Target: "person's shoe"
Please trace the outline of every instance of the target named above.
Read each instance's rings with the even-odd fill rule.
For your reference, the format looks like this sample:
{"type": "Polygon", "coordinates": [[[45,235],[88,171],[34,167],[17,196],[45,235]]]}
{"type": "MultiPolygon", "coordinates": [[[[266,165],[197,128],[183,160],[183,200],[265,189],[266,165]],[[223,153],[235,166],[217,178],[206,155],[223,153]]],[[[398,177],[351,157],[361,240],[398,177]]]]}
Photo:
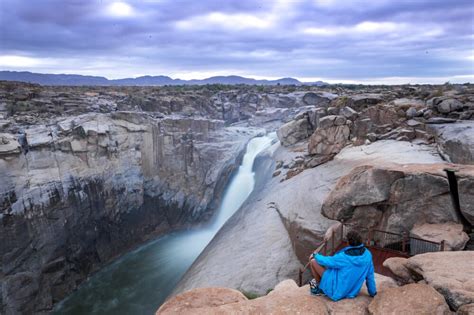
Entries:
{"type": "Polygon", "coordinates": [[[311,290],[311,294],[317,296],[321,296],[325,295],[323,291],[324,290],[322,290],[318,287],[317,287],[313,290],[311,290]]]}
{"type": "Polygon", "coordinates": [[[311,279],[309,283],[310,287],[310,291],[312,295],[321,296],[319,295],[324,295],[324,292],[319,288],[319,284],[315,279],[311,279]]]}

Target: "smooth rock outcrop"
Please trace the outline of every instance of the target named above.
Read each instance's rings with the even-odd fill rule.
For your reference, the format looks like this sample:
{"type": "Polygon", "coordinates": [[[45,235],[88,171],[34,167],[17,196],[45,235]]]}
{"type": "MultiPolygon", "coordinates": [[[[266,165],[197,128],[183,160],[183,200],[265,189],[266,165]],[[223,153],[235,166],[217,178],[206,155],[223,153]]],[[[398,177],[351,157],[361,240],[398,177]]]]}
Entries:
{"type": "Polygon", "coordinates": [[[373,227],[398,233],[411,231],[415,224],[432,223],[443,223],[448,221],[459,222],[458,216],[451,203],[448,181],[443,170],[447,167],[457,167],[459,175],[465,181],[465,185],[471,185],[474,180],[474,168],[470,166],[443,164],[412,164],[399,165],[387,163],[376,166],[361,166],[356,168],[348,175],[340,179],[338,183],[329,196],[325,199],[322,209],[323,214],[331,219],[339,220],[358,226],[373,227]]]}
{"type": "Polygon", "coordinates": [[[377,294],[374,299],[370,304],[368,308],[369,314],[373,315],[402,314],[437,315],[447,315],[451,313],[442,295],[440,294],[429,285],[421,284],[409,284],[404,286],[395,288],[391,288],[377,294]]]}
{"type": "Polygon", "coordinates": [[[474,164],[474,121],[465,121],[449,124],[438,124],[430,125],[429,130],[435,137],[435,139],[441,154],[450,162],[464,164],[474,164]]]}
{"type": "Polygon", "coordinates": [[[408,259],[406,266],[413,275],[413,279],[423,280],[429,285],[433,287],[444,296],[448,304],[455,310],[466,304],[470,304],[474,303],[474,251],[458,251],[454,252],[442,252],[428,253],[414,256],[408,259]]]}
{"type": "Polygon", "coordinates": [[[160,307],[156,314],[210,314],[210,309],[218,307],[222,305],[247,301],[248,299],[239,291],[227,288],[198,288],[181,294],[166,302],[160,307]]]}
{"type": "Polygon", "coordinates": [[[383,266],[389,269],[393,274],[395,278],[398,282],[402,284],[406,284],[415,282],[415,281],[412,277],[412,275],[406,265],[408,261],[408,259],[407,258],[399,257],[392,257],[387,259],[383,262],[383,266]]]}
{"type": "Polygon", "coordinates": [[[310,105],[314,105],[320,107],[326,107],[328,106],[330,101],[333,96],[328,94],[324,95],[317,94],[317,93],[310,92],[305,94],[304,95],[302,99],[305,104],[310,105]]]}
{"type": "MultiPolygon", "coordinates": [[[[367,314],[367,308],[372,299],[365,290],[362,290],[358,297],[353,299],[347,299],[335,302],[324,296],[314,296],[309,293],[309,286],[298,287],[293,280],[285,280],[276,285],[273,290],[266,295],[252,300],[248,300],[239,292],[231,289],[219,288],[206,288],[194,289],[183,293],[171,298],[157,310],[157,315],[172,314],[329,314],[367,314]]],[[[377,291],[381,292],[397,286],[392,279],[380,275],[376,275],[377,291]]]]}
{"type": "Polygon", "coordinates": [[[427,224],[415,225],[410,232],[411,235],[420,238],[436,242],[440,242],[445,241],[445,250],[451,250],[456,251],[463,250],[465,246],[469,239],[469,237],[463,230],[463,225],[450,222],[445,223],[437,224],[427,224]]]}
{"type": "Polygon", "coordinates": [[[455,99],[448,99],[441,101],[436,107],[439,112],[445,114],[461,109],[463,106],[463,104],[459,101],[455,99]]]}
{"type": "Polygon", "coordinates": [[[433,287],[444,296],[447,302],[452,309],[456,310],[462,306],[474,303],[474,280],[473,276],[474,272],[474,251],[446,251],[440,252],[427,253],[414,256],[407,259],[399,258],[390,258],[384,262],[384,266],[388,267],[402,283],[416,282],[421,280],[433,287]]]}
{"type": "Polygon", "coordinates": [[[266,296],[251,300],[247,300],[221,305],[217,305],[225,296],[231,294],[223,289],[217,289],[223,291],[222,296],[208,296],[206,291],[208,290],[212,293],[215,289],[195,289],[173,298],[162,306],[157,312],[156,315],[175,314],[179,313],[172,310],[175,309],[180,310],[179,314],[286,314],[304,313],[329,314],[328,310],[324,302],[320,299],[312,297],[308,292],[302,294],[295,282],[290,279],[279,284],[266,296]],[[208,302],[208,307],[203,306],[201,301],[208,302]],[[196,304],[199,307],[191,307],[196,304]],[[171,304],[175,308],[170,308],[171,304]]]}

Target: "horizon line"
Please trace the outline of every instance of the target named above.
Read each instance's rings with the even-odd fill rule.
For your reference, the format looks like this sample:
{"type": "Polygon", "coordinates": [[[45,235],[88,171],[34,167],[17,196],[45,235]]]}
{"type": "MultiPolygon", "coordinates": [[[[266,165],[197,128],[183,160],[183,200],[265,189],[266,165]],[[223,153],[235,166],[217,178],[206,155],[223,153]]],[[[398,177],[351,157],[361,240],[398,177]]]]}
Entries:
{"type": "Polygon", "coordinates": [[[81,70],[77,73],[67,71],[49,72],[35,72],[27,70],[18,70],[0,69],[0,72],[21,73],[27,73],[39,75],[56,75],[77,76],[101,78],[111,81],[130,79],[136,79],[146,77],[165,77],[175,81],[201,81],[217,77],[237,77],[250,80],[261,81],[275,81],[287,79],[296,80],[303,84],[322,83],[334,85],[340,84],[347,85],[355,84],[356,85],[442,85],[447,83],[454,84],[471,84],[474,80],[474,74],[458,75],[447,77],[419,77],[401,76],[366,78],[357,80],[351,79],[326,79],[318,77],[301,77],[285,76],[279,77],[252,75],[232,74],[217,74],[200,78],[182,79],[179,77],[175,77],[171,74],[138,74],[126,77],[108,77],[104,75],[81,73],[81,70]],[[423,79],[427,81],[422,82],[423,79]],[[461,81],[464,79],[468,81],[461,81]]]}

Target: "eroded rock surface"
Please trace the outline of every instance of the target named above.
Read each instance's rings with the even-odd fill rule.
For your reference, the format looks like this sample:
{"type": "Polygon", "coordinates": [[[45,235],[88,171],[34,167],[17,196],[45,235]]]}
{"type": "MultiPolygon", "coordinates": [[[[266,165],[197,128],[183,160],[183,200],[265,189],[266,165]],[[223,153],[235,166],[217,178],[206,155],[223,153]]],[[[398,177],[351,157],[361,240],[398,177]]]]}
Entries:
{"type": "Polygon", "coordinates": [[[446,303],[442,295],[440,294],[429,285],[421,284],[409,284],[404,286],[396,288],[391,288],[379,293],[370,304],[368,308],[369,314],[373,315],[392,314],[403,314],[438,315],[446,315],[451,314],[449,307],[446,303]]]}
{"type": "Polygon", "coordinates": [[[349,140],[350,131],[349,126],[349,121],[343,116],[330,115],[320,119],[318,128],[316,130],[311,136],[309,140],[308,150],[309,154],[316,155],[330,156],[339,153],[349,140]]]}
{"type": "Polygon", "coordinates": [[[157,312],[157,314],[210,314],[210,309],[219,307],[223,305],[242,302],[248,300],[242,293],[236,290],[225,288],[198,288],[184,293],[164,303],[157,312]]]}
{"type": "Polygon", "coordinates": [[[410,231],[415,224],[428,223],[432,224],[448,222],[459,222],[458,216],[451,203],[448,183],[444,169],[448,167],[455,167],[459,169],[459,175],[462,179],[463,185],[470,186],[474,180],[474,168],[462,165],[438,164],[430,164],[400,165],[387,163],[376,166],[361,166],[352,170],[350,174],[340,179],[337,185],[324,202],[322,209],[323,214],[331,219],[339,220],[358,226],[375,227],[397,233],[410,231]]]}
{"type": "MultiPolygon", "coordinates": [[[[464,305],[471,304],[474,302],[474,263],[474,251],[455,251],[453,252],[441,252],[429,253],[413,256],[405,261],[397,262],[402,264],[409,272],[413,281],[423,281],[434,288],[443,295],[450,307],[456,310],[464,305]]],[[[395,274],[404,277],[405,275],[398,272],[399,268],[390,268],[395,274]]]]}
{"type": "Polygon", "coordinates": [[[454,163],[469,164],[474,164],[474,121],[466,121],[453,124],[437,124],[430,126],[430,131],[435,135],[439,150],[446,158],[448,160],[454,163]]]}
{"type": "MultiPolygon", "coordinates": [[[[335,302],[324,296],[314,296],[309,293],[309,286],[298,287],[293,280],[285,280],[276,285],[271,292],[264,296],[251,300],[242,297],[240,293],[230,289],[218,288],[203,288],[191,290],[171,298],[158,310],[156,314],[277,314],[367,314],[367,309],[372,299],[364,289],[356,299],[346,299],[341,301],[335,302]]],[[[397,286],[391,279],[377,274],[376,279],[378,292],[383,292],[386,290],[397,286]]]]}
{"type": "Polygon", "coordinates": [[[302,140],[307,138],[311,135],[312,129],[307,117],[304,117],[298,120],[293,120],[285,124],[278,129],[277,134],[280,141],[282,145],[287,146],[292,145],[302,140]]]}
{"type": "Polygon", "coordinates": [[[224,128],[222,122],[204,119],[174,118],[155,119],[145,114],[119,112],[112,114],[88,114],[60,120],[55,125],[41,126],[26,129],[26,149],[0,157],[0,176],[5,179],[0,184],[0,218],[2,222],[0,238],[9,242],[1,242],[0,249],[2,260],[3,284],[2,288],[6,313],[20,312],[31,313],[50,309],[54,303],[60,300],[90,273],[115,256],[152,236],[200,222],[210,217],[213,208],[247,141],[260,131],[233,127],[224,128]]]}

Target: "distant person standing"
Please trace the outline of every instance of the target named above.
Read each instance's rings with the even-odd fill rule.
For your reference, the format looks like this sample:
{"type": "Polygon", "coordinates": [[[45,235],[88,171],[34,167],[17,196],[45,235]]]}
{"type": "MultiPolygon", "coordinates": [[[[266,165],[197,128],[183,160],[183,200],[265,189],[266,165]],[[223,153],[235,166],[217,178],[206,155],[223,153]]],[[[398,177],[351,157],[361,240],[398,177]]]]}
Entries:
{"type": "Polygon", "coordinates": [[[374,275],[374,267],[371,252],[363,245],[361,236],[356,231],[350,231],[347,235],[349,246],[342,249],[333,256],[325,256],[313,253],[310,257],[310,267],[314,278],[310,282],[311,293],[317,295],[323,294],[336,301],[346,298],[354,298],[358,295],[365,281],[369,293],[373,298],[377,293],[374,275]]]}

